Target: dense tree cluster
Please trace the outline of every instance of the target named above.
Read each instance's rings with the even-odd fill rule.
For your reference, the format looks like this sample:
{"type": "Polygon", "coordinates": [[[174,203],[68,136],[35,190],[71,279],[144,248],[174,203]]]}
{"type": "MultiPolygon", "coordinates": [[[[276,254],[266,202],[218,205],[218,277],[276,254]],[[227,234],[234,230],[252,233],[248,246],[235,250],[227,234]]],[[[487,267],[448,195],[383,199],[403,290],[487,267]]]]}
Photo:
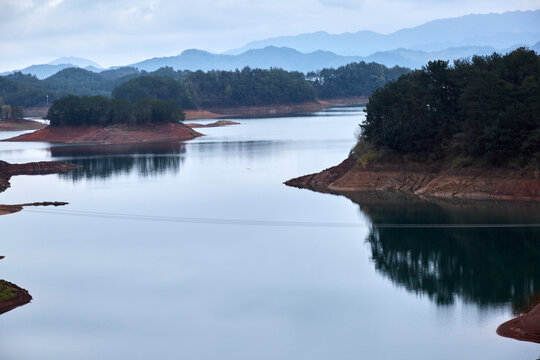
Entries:
{"type": "Polygon", "coordinates": [[[341,98],[359,96],[368,96],[372,94],[374,90],[383,86],[390,81],[394,81],[402,75],[406,74],[411,71],[407,68],[396,66],[392,68],[388,68],[382,64],[372,63],[358,62],[339,67],[336,69],[330,68],[326,68],[316,72],[311,72],[307,74],[307,79],[313,83],[319,97],[323,99],[341,98]]]}
{"type": "Polygon", "coordinates": [[[184,119],[184,115],[177,103],[171,100],[149,99],[139,99],[133,102],[124,100],[112,99],[101,96],[80,96],[69,95],[55,101],[49,110],[47,116],[52,126],[68,126],[91,125],[103,126],[122,123],[131,124],[141,124],[177,122],[184,119]]]}
{"type": "Polygon", "coordinates": [[[290,104],[316,100],[315,91],[309,82],[305,82],[304,74],[276,69],[267,70],[253,69],[247,67],[241,70],[231,71],[189,72],[176,72],[170,68],[159,69],[150,76],[145,76],[128,81],[115,89],[112,94],[113,98],[132,100],[140,98],[154,98],[174,100],[185,109],[267,105],[276,104],[290,104]],[[162,76],[156,78],[156,73],[162,76]]]}
{"type": "Polygon", "coordinates": [[[190,93],[186,88],[183,83],[172,78],[165,77],[143,76],[129,81],[115,88],[112,94],[112,98],[132,101],[136,101],[138,99],[146,98],[166,100],[171,100],[175,102],[184,109],[194,109],[194,104],[190,93]]]}
{"type": "Polygon", "coordinates": [[[445,61],[431,62],[420,70],[415,71],[375,91],[371,97],[366,109],[367,116],[362,128],[363,132],[360,141],[380,149],[390,150],[395,153],[415,155],[419,158],[481,160],[494,165],[538,166],[540,162],[540,58],[535,52],[521,48],[505,55],[475,56],[470,60],[455,61],[453,68],[445,61]]]}
{"type": "Polygon", "coordinates": [[[0,77],[0,104],[4,103],[16,106],[22,106],[26,107],[46,105],[63,96],[70,95],[97,95],[110,96],[112,90],[119,85],[135,77],[141,76],[141,72],[133,68],[126,67],[117,69],[104,71],[100,73],[96,73],[86,70],[78,68],[67,68],[41,81],[35,76],[18,72],[5,76],[0,77]]]}
{"type": "Polygon", "coordinates": [[[36,77],[29,75],[25,75],[18,73],[8,77],[0,77],[0,105],[7,104],[14,106],[33,106],[46,103],[48,94],[51,94],[51,92],[35,84],[41,82],[36,77]]]}
{"type": "Polygon", "coordinates": [[[43,80],[39,80],[35,76],[16,73],[0,77],[0,102],[27,107],[42,105],[68,95],[91,96],[99,95],[121,99],[132,100],[143,97],[175,100],[183,109],[200,108],[212,108],[240,106],[261,106],[279,104],[292,104],[314,100],[318,97],[327,98],[358,96],[368,96],[375,89],[405,73],[409,70],[397,67],[389,69],[382,65],[362,62],[343,66],[337,69],[324,69],[316,73],[305,74],[277,69],[266,70],[246,68],[234,71],[176,71],[168,66],[152,72],[140,71],[134,68],[126,67],[95,73],[81,68],[67,68],[43,80]]]}
{"type": "Polygon", "coordinates": [[[18,120],[23,119],[24,113],[22,107],[18,106],[12,107],[9,105],[0,105],[0,120],[18,120]]]}
{"type": "Polygon", "coordinates": [[[297,72],[289,72],[280,69],[260,70],[247,67],[241,70],[231,71],[188,72],[184,75],[183,82],[192,95],[196,106],[200,108],[243,106],[260,106],[276,104],[292,104],[316,100],[316,94],[314,88],[305,79],[304,74],[297,72]]]}

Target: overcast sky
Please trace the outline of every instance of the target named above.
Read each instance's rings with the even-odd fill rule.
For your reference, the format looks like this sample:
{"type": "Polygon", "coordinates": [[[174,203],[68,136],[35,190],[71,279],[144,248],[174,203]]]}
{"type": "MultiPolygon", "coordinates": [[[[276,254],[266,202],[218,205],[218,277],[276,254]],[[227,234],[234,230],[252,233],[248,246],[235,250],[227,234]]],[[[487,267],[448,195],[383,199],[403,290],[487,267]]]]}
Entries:
{"type": "Polygon", "coordinates": [[[81,0],[0,0],[0,71],[24,68],[30,64],[45,63],[62,56],[76,56],[88,58],[105,67],[132,63],[152,57],[177,55],[186,49],[195,48],[219,52],[243,46],[247,42],[275,36],[296,34],[321,30],[335,33],[371,30],[383,33],[389,33],[404,27],[412,27],[434,19],[459,16],[472,13],[499,13],[512,10],[531,10],[540,8],[540,0],[360,0],[81,0]]]}

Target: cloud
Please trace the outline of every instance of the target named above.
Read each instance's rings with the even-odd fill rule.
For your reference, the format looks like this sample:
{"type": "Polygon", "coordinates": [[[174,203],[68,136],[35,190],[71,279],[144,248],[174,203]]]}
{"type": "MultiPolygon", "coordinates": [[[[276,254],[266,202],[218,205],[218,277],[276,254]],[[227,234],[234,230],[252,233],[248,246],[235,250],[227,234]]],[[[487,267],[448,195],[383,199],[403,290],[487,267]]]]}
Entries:
{"type": "Polygon", "coordinates": [[[436,2],[422,0],[196,0],[0,0],[0,46],[3,50],[0,59],[0,71],[22,68],[33,63],[45,62],[61,56],[77,56],[86,57],[105,65],[129,64],[149,57],[175,55],[187,48],[198,48],[217,52],[239,47],[250,41],[276,36],[312,32],[321,30],[336,33],[370,30],[386,33],[405,27],[411,27],[433,19],[463,15],[474,12],[501,12],[514,9],[529,9],[538,7],[538,0],[515,0],[510,6],[508,0],[470,0],[457,7],[447,0],[436,2]]]}

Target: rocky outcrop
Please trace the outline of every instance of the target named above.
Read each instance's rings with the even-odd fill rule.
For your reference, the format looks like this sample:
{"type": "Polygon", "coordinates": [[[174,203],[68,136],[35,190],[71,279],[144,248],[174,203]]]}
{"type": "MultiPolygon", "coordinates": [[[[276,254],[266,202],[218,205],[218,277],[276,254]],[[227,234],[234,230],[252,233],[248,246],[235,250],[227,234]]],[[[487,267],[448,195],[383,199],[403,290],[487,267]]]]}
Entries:
{"type": "Polygon", "coordinates": [[[4,280],[0,280],[0,314],[2,314],[13,309],[26,304],[30,302],[32,299],[31,295],[29,294],[27,290],[21,288],[14,284],[4,280]]]}
{"type": "Polygon", "coordinates": [[[189,127],[179,123],[169,123],[171,124],[149,125],[129,125],[121,124],[104,127],[92,126],[72,126],[66,127],[54,126],[49,126],[44,129],[28,134],[21,135],[4,141],[22,141],[31,142],[35,141],[65,143],[117,144],[140,143],[178,141],[190,140],[194,138],[203,135],[189,127]]]}
{"type": "Polygon", "coordinates": [[[306,175],[289,180],[285,182],[286,185],[300,188],[304,188],[320,192],[332,192],[329,188],[330,185],[343,176],[354,167],[355,161],[351,156],[338,165],[324,170],[318,173],[306,175]]]}
{"type": "Polygon", "coordinates": [[[512,338],[518,340],[540,343],[540,304],[537,304],[532,310],[524,314],[502,324],[497,329],[497,333],[501,336],[512,338]]]}
{"type": "Polygon", "coordinates": [[[310,189],[321,192],[345,193],[350,192],[392,192],[418,196],[443,198],[517,200],[536,201],[540,200],[540,176],[534,172],[491,168],[468,168],[458,169],[446,168],[442,165],[434,164],[407,163],[399,164],[381,164],[362,166],[351,157],[339,165],[325,170],[321,172],[289,180],[285,184],[291,186],[310,189]]]}
{"type": "Polygon", "coordinates": [[[22,204],[6,205],[0,205],[0,215],[5,215],[15,213],[21,211],[24,207],[35,206],[63,206],[69,204],[66,202],[52,202],[48,201],[46,202],[42,202],[26,203],[22,204]]]}
{"type": "MultiPolygon", "coordinates": [[[[0,280],[0,315],[15,308],[29,303],[32,299],[31,295],[29,294],[27,290],[21,288],[14,284],[4,280],[0,280]]],[[[0,260],[5,258],[4,256],[0,256],[0,260]]]]}

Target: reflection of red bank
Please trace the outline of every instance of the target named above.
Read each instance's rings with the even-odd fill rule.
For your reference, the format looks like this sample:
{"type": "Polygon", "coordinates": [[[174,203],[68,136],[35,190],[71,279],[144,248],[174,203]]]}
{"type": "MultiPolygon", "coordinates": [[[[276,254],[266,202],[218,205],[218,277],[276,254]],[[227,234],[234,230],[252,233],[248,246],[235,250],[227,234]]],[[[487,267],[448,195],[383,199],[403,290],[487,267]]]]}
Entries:
{"type": "Polygon", "coordinates": [[[501,336],[512,338],[518,340],[540,343],[540,304],[537,304],[533,309],[528,312],[502,324],[497,329],[497,333],[501,336]]]}

